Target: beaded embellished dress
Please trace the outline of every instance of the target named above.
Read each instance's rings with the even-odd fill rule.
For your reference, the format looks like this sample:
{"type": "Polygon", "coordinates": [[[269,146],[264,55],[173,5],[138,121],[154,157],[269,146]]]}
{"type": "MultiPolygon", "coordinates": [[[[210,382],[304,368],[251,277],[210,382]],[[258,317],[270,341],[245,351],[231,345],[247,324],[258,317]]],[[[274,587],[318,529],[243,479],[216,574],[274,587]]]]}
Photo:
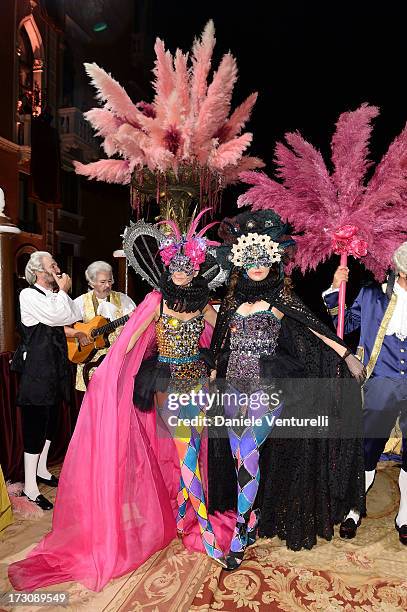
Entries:
{"type": "Polygon", "coordinates": [[[199,346],[199,340],[204,328],[204,319],[202,314],[196,316],[191,319],[184,321],[168,314],[162,313],[156,324],[156,333],[158,349],[158,362],[169,364],[170,374],[171,379],[188,381],[194,381],[206,378],[207,374],[206,366],[201,357],[199,346]]]}
{"type": "Polygon", "coordinates": [[[204,315],[200,314],[188,320],[183,320],[162,312],[156,324],[156,336],[158,351],[157,363],[161,365],[161,375],[170,377],[165,385],[157,385],[162,389],[167,387],[166,399],[157,403],[162,420],[173,438],[179,457],[181,473],[178,495],[177,529],[180,534],[184,534],[184,523],[188,502],[192,505],[198,522],[203,544],[208,555],[213,558],[219,558],[224,555],[216,541],[213,529],[208,517],[205,498],[199,466],[199,456],[201,445],[201,437],[205,427],[206,404],[199,400],[178,402],[175,398],[180,394],[187,394],[194,390],[204,389],[204,385],[207,378],[207,367],[201,356],[199,341],[205,326],[204,315]]]}
{"type": "Polygon", "coordinates": [[[281,323],[271,310],[254,312],[248,315],[242,315],[236,312],[233,317],[230,324],[230,348],[231,352],[227,368],[226,378],[232,385],[252,387],[258,383],[260,376],[260,356],[265,355],[272,356],[275,352],[281,323]]]}

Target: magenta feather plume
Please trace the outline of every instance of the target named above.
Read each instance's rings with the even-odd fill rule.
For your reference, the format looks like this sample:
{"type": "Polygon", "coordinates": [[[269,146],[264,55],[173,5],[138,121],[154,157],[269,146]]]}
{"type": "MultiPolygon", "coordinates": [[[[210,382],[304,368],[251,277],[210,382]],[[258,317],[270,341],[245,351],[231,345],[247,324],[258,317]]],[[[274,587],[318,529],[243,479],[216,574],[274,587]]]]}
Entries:
{"type": "Polygon", "coordinates": [[[337,190],[340,204],[349,207],[356,202],[363,192],[364,188],[364,178],[367,170],[371,163],[368,158],[368,148],[372,127],[371,122],[379,113],[379,109],[374,106],[369,106],[365,103],[355,111],[343,113],[336,124],[336,130],[331,142],[333,164],[335,169],[332,176],[332,180],[337,190]]]}
{"type": "Polygon", "coordinates": [[[242,171],[239,176],[242,181],[253,186],[243,194],[238,197],[237,205],[240,207],[247,205],[252,207],[252,210],[260,210],[264,208],[273,208],[284,220],[288,220],[288,215],[286,212],[286,205],[288,197],[286,189],[276,181],[270,178],[264,172],[242,171]]]}
{"type": "Polygon", "coordinates": [[[398,137],[396,137],[389,147],[387,152],[377,166],[373,175],[366,189],[366,198],[368,199],[373,194],[379,191],[382,193],[389,183],[395,184],[397,192],[401,191],[397,186],[399,181],[405,177],[407,158],[407,124],[398,137]]]}
{"type": "MultiPolygon", "coordinates": [[[[219,224],[221,222],[219,221],[214,221],[204,226],[196,235],[197,238],[203,237],[206,232],[212,227],[219,224]]],[[[208,241],[207,241],[208,243],[210,242],[208,241]]]]}
{"type": "Polygon", "coordinates": [[[294,262],[303,272],[314,268],[335,252],[335,235],[351,225],[357,241],[367,245],[367,254],[361,261],[381,280],[391,262],[391,257],[396,247],[407,238],[407,126],[392,143],[367,184],[364,179],[370,164],[368,146],[371,130],[371,120],[378,115],[377,108],[364,104],[356,112],[341,114],[332,141],[334,172],[330,175],[320,153],[298,134],[286,134],[287,145],[280,143],[276,145],[276,180],[258,172],[243,172],[240,176],[251,188],[237,200],[239,205],[251,205],[253,210],[272,208],[285,220],[289,221],[295,229],[297,245],[294,262]]]}
{"type": "Polygon", "coordinates": [[[196,231],[196,229],[200,221],[204,214],[213,209],[210,208],[212,207],[206,207],[206,208],[199,212],[197,216],[193,219],[191,223],[186,236],[187,240],[193,237],[196,231]]]}
{"type": "Polygon", "coordinates": [[[308,214],[314,214],[321,206],[327,214],[331,208],[335,206],[336,198],[335,189],[330,179],[329,173],[321,154],[309,143],[303,139],[299,133],[288,133],[285,137],[290,148],[283,145],[277,145],[275,161],[278,167],[277,175],[284,179],[284,183],[303,204],[308,210],[308,214]]]}
{"type": "Polygon", "coordinates": [[[171,228],[174,236],[177,241],[180,241],[182,237],[181,232],[176,222],[168,219],[168,220],[158,222],[157,225],[165,224],[171,228]]]}

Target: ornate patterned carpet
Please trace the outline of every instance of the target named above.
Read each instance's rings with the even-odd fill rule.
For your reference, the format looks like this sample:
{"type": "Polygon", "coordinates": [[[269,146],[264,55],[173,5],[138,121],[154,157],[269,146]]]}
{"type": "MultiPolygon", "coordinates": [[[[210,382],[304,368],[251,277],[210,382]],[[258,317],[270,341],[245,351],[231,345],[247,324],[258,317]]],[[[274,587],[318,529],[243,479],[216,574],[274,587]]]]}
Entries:
{"type": "MultiPolygon", "coordinates": [[[[240,569],[232,573],[221,572],[220,568],[203,555],[186,553],[180,542],[176,540],[164,551],[156,555],[135,572],[110,583],[102,593],[96,594],[72,583],[52,587],[46,591],[69,591],[70,603],[66,610],[94,612],[152,612],[233,611],[318,611],[405,612],[407,608],[407,548],[399,544],[393,521],[398,508],[398,468],[393,462],[380,463],[376,483],[368,497],[368,518],[364,520],[355,540],[348,542],[336,538],[331,542],[322,541],[311,551],[291,552],[278,539],[258,541],[247,553],[247,560],[240,569]]],[[[51,517],[48,513],[38,520],[18,519],[0,535],[0,591],[10,590],[6,572],[8,563],[21,557],[50,527],[51,517]]],[[[38,607],[23,607],[26,612],[51,609],[38,607]]],[[[43,492],[52,498],[52,493],[45,488],[43,492]]]]}

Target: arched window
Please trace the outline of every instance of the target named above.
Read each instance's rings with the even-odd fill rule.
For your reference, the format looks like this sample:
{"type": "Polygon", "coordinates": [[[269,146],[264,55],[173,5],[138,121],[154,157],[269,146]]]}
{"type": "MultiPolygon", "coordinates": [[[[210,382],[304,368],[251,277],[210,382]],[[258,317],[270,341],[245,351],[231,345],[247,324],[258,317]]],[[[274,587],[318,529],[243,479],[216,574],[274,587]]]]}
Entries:
{"type": "Polygon", "coordinates": [[[18,69],[19,80],[18,89],[18,112],[23,115],[30,114],[31,116],[33,109],[33,100],[34,96],[33,87],[33,75],[34,57],[30,41],[26,30],[23,26],[18,33],[18,54],[19,58],[18,69]]]}
{"type": "Polygon", "coordinates": [[[29,114],[35,116],[39,115],[41,112],[43,93],[43,84],[44,52],[41,35],[33,16],[29,15],[22,20],[19,26],[17,34],[17,53],[19,57],[18,84],[18,95],[17,110],[20,115],[29,114]]]}

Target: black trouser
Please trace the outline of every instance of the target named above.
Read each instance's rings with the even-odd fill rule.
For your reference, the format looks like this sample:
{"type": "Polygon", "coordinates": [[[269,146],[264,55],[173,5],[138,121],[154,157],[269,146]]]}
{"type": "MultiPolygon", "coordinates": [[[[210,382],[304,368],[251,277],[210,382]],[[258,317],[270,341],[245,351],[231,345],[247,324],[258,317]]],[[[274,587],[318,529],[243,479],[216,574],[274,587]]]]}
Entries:
{"type": "Polygon", "coordinates": [[[46,440],[53,440],[56,432],[59,420],[59,404],[48,406],[30,406],[32,405],[21,406],[24,452],[32,454],[41,454],[46,440]]]}
{"type": "Polygon", "coordinates": [[[403,440],[402,467],[407,472],[407,380],[402,378],[373,377],[366,382],[363,389],[364,401],[363,414],[364,418],[365,450],[365,470],[370,471],[375,469],[398,417],[403,440]]]}

